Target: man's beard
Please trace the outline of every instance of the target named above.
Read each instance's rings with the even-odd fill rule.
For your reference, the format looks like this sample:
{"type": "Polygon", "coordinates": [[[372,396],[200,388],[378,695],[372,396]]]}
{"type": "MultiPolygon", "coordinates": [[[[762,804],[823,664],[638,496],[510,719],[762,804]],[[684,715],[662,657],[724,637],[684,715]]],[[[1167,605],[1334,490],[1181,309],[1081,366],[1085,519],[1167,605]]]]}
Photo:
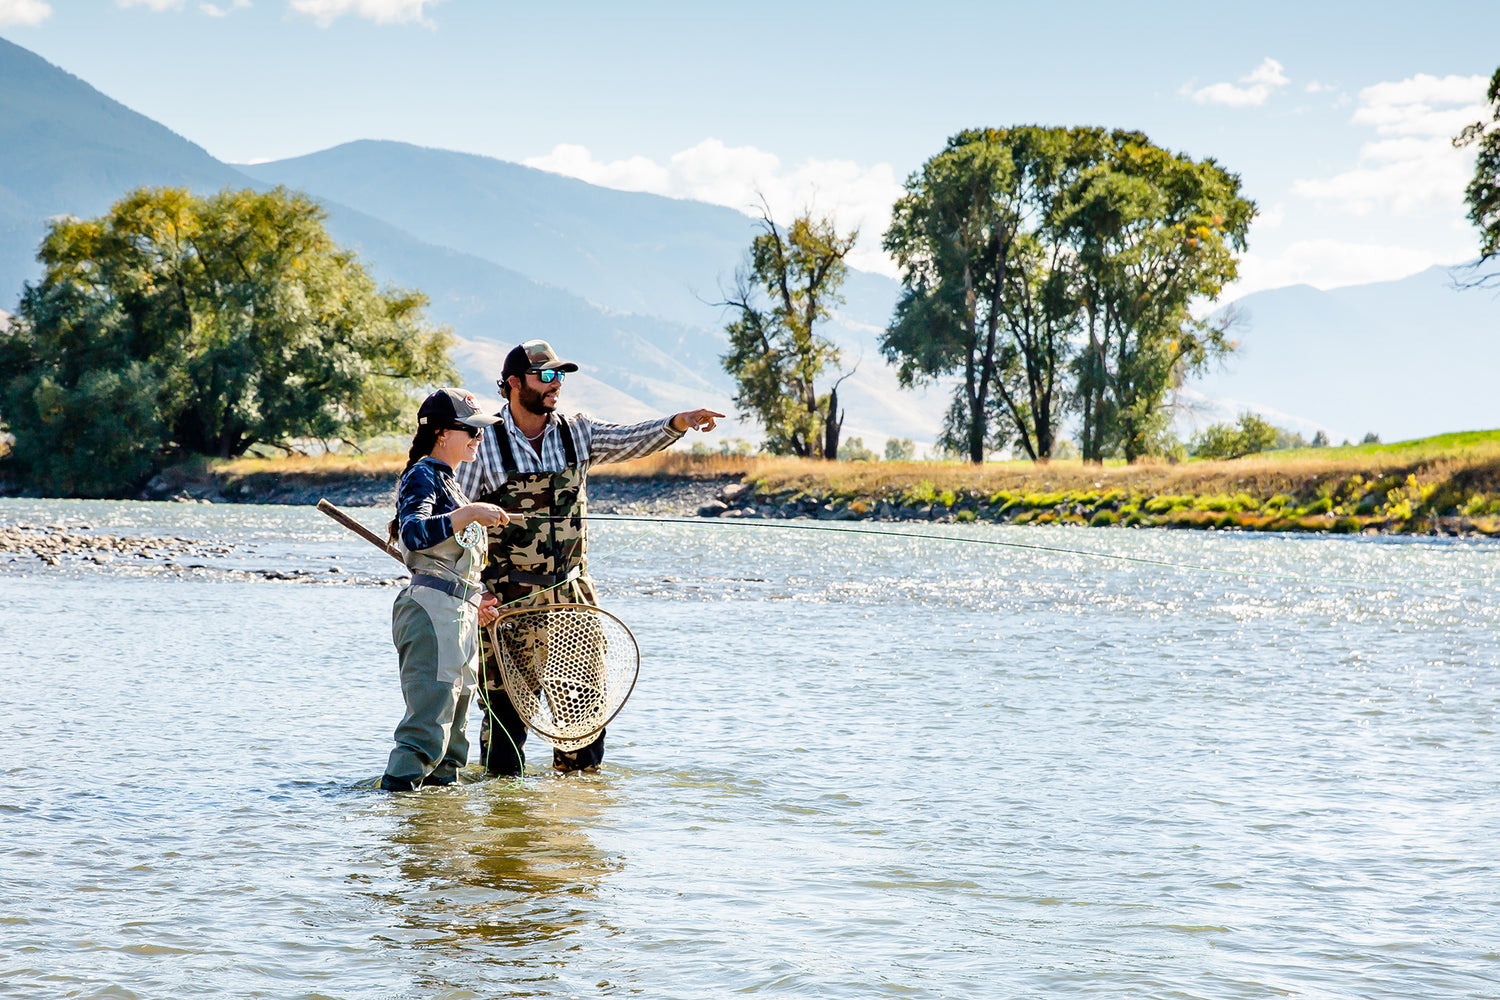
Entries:
{"type": "Polygon", "coordinates": [[[556,405],[555,399],[548,403],[544,394],[534,389],[529,384],[522,384],[518,389],[517,401],[522,408],[535,415],[544,416],[553,411],[556,405]]]}

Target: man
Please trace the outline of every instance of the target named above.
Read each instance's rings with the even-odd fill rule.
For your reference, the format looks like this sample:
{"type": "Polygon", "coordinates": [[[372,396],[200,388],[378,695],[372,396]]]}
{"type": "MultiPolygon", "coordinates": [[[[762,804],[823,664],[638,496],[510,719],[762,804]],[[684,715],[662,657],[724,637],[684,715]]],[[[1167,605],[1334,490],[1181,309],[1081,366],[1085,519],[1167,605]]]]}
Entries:
{"type": "MultiPolygon", "coordinates": [[[[547,341],[533,340],[515,347],[506,358],[498,384],[506,402],[497,415],[499,419],[482,439],[476,459],[459,467],[458,480],[466,495],[525,516],[489,533],[489,560],[482,576],[486,589],[511,608],[560,603],[598,604],[586,561],[586,473],[591,465],[643,457],[673,444],[690,428],[708,432],[724,414],[703,408],[632,425],[602,423],[580,413],[568,418],[555,411],[565,375],[579,370],[576,364],[560,360],[547,341]]],[[[481,733],[481,753],[491,774],[519,774],[523,770],[526,730],[504,690],[494,650],[486,645],[481,671],[486,707],[481,733]]],[[[603,758],[604,730],[583,745],[561,744],[554,747],[553,767],[564,772],[597,767],[603,758]]]]}

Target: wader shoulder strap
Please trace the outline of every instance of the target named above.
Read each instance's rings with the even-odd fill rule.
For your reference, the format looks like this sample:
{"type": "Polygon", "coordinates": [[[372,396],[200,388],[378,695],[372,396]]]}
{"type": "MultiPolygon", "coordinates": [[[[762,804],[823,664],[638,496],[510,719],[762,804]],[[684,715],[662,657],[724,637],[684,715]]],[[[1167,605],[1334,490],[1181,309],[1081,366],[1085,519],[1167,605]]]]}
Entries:
{"type": "Polygon", "coordinates": [[[511,445],[510,437],[503,420],[491,425],[500,454],[503,468],[507,479],[513,478],[518,473],[518,466],[511,445]]]}
{"type": "Polygon", "coordinates": [[[559,414],[559,430],[565,452],[567,468],[572,469],[578,467],[578,456],[572,430],[568,419],[559,414]]]}

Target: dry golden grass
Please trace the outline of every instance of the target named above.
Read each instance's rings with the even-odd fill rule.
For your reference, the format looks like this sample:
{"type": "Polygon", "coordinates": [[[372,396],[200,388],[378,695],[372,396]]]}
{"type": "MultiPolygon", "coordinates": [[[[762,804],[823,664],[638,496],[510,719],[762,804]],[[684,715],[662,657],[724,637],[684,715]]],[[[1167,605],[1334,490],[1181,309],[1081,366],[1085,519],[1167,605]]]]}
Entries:
{"type": "Polygon", "coordinates": [[[1419,481],[1464,479],[1473,488],[1486,492],[1500,492],[1500,447],[1484,452],[1445,455],[1405,453],[1278,456],[1263,455],[1234,460],[1178,464],[1088,465],[1076,460],[1059,460],[1044,464],[1025,462],[990,463],[985,465],[925,462],[831,463],[789,459],[762,460],[758,468],[746,472],[766,491],[776,493],[793,490],[817,493],[872,496],[890,492],[905,492],[924,483],[940,491],[983,493],[1124,490],[1142,495],[1244,493],[1259,496],[1315,492],[1318,486],[1360,475],[1369,480],[1416,474],[1419,481]]]}
{"type": "Polygon", "coordinates": [[[405,464],[407,455],[403,452],[372,452],[361,454],[327,454],[314,456],[296,455],[264,458],[246,457],[212,463],[212,473],[233,479],[256,475],[311,475],[322,477],[343,475],[358,476],[398,475],[405,464]]]}
{"type": "Polygon", "coordinates": [[[665,451],[624,463],[596,466],[589,471],[592,476],[624,478],[717,478],[752,475],[766,463],[780,461],[759,456],[711,455],[695,455],[682,451],[665,451]]]}
{"type": "MultiPolygon", "coordinates": [[[[1230,461],[1088,465],[1076,460],[1055,460],[1049,463],[997,462],[977,466],[964,462],[835,462],[771,456],[695,455],[682,451],[667,451],[630,462],[596,467],[591,474],[600,477],[637,478],[744,478],[770,493],[801,491],[818,494],[872,496],[909,491],[924,484],[938,491],[985,493],[1124,489],[1142,495],[1246,493],[1257,496],[1314,494],[1319,486],[1361,475],[1367,480],[1416,475],[1419,481],[1460,481],[1467,489],[1500,494],[1500,432],[1478,432],[1393,444],[1271,452],[1230,461]]],[[[230,479],[264,475],[316,477],[396,475],[405,464],[405,453],[393,452],[237,459],[212,463],[212,473],[230,479]]]]}

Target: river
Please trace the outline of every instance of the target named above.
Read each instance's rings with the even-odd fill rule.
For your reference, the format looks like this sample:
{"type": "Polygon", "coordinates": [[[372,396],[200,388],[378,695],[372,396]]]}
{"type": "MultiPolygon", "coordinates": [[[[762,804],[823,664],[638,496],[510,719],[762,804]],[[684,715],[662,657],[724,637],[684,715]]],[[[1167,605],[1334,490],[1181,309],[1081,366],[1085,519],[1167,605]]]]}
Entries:
{"type": "Polygon", "coordinates": [[[398,565],[309,508],[0,500],[0,522],[118,535],[168,535],[202,542],[197,556],[91,562],[0,555],[0,656],[5,788],[0,795],[0,996],[365,998],[584,997],[1030,998],[1493,997],[1500,994],[1500,542],[954,525],[921,528],[951,541],[729,522],[594,524],[590,557],[606,606],[632,627],[643,651],[640,684],[611,729],[602,773],[557,778],[535,737],[526,776],[393,796],[356,787],[380,773],[401,706],[388,622],[398,565]]]}

